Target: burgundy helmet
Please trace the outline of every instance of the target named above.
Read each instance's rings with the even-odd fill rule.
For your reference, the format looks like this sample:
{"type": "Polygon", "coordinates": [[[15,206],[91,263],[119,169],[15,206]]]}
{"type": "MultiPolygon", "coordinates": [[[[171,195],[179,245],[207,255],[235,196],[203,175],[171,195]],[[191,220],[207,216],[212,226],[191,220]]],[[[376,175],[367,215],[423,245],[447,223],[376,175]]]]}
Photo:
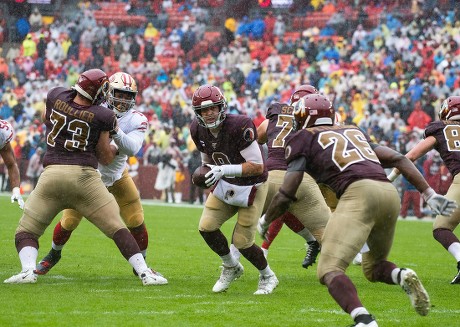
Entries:
{"type": "Polygon", "coordinates": [[[335,120],[335,111],[331,102],[328,98],[320,94],[310,94],[299,99],[294,105],[294,110],[293,114],[295,123],[295,129],[298,130],[320,125],[333,125],[335,120]]]}
{"type": "Polygon", "coordinates": [[[315,94],[319,93],[317,89],[313,86],[312,85],[304,84],[295,89],[294,93],[291,95],[290,100],[290,105],[294,105],[295,102],[300,101],[298,100],[304,96],[311,94],[315,94]]]}
{"type": "Polygon", "coordinates": [[[199,123],[202,126],[208,128],[216,128],[222,123],[226,116],[225,112],[227,105],[224,97],[221,91],[218,87],[212,85],[206,84],[199,87],[194,93],[192,97],[192,105],[199,123]],[[204,120],[201,115],[201,110],[204,108],[210,107],[213,106],[219,106],[219,115],[215,122],[208,124],[204,120]]]}
{"type": "Polygon", "coordinates": [[[82,73],[79,77],[77,83],[73,87],[79,94],[89,100],[94,104],[97,104],[105,100],[109,86],[109,81],[108,77],[102,70],[98,69],[91,69],[82,73]]]}
{"type": "Polygon", "coordinates": [[[440,120],[460,120],[460,96],[451,96],[444,100],[441,105],[441,108],[438,115],[440,120]]]}

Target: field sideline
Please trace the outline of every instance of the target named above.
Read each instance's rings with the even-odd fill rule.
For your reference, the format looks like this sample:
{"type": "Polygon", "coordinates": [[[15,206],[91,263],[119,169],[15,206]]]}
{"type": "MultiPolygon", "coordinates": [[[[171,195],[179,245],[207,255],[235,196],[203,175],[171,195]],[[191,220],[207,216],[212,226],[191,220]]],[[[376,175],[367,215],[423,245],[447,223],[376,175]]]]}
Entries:
{"type": "MultiPolygon", "coordinates": [[[[150,242],[147,258],[149,265],[163,274],[170,281],[166,286],[143,287],[139,279],[132,274],[131,268],[118,252],[115,245],[85,219],[64,249],[62,261],[46,276],[40,276],[36,285],[1,285],[0,326],[236,326],[348,326],[353,322],[329,296],[326,288],[318,283],[314,269],[303,270],[301,264],[305,251],[303,240],[284,227],[269,252],[269,263],[281,282],[272,295],[255,297],[252,293],[257,289],[258,272],[243,258],[245,273],[226,293],[213,294],[211,290],[220,273],[218,257],[208,248],[197,231],[201,206],[169,205],[154,201],[143,201],[150,242]]],[[[460,305],[458,300],[459,286],[448,284],[456,272],[454,259],[431,237],[431,221],[411,221],[399,220],[391,258],[400,266],[412,268],[418,273],[430,295],[433,307],[429,315],[425,317],[418,316],[412,308],[408,298],[399,287],[369,283],[363,276],[358,266],[351,266],[347,272],[356,285],[364,305],[377,319],[379,326],[459,326],[460,305]]],[[[14,245],[14,232],[21,214],[17,206],[10,204],[9,196],[5,193],[0,196],[0,277],[1,281],[20,271],[20,265],[14,245]]],[[[39,259],[49,250],[56,218],[40,240],[39,259]]],[[[230,235],[232,224],[226,224],[222,232],[230,235]]]]}

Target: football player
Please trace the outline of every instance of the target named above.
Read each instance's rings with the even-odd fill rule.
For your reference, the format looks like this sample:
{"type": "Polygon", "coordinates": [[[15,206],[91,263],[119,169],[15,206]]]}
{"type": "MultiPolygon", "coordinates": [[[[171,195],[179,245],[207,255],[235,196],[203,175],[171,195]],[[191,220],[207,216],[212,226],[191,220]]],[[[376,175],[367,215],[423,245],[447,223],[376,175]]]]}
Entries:
{"type": "MultiPolygon", "coordinates": [[[[301,236],[306,240],[308,247],[302,266],[306,268],[316,262],[316,258],[320,250],[320,245],[317,239],[321,239],[325,227],[330,215],[328,208],[317,184],[311,176],[304,174],[303,179],[296,196],[300,200],[293,203],[287,212],[271,223],[261,247],[266,255],[271,244],[281,229],[284,223],[293,231],[301,236]]],[[[270,105],[267,111],[266,118],[257,129],[259,144],[267,144],[268,150],[268,156],[266,164],[268,169],[268,191],[264,207],[264,213],[282,183],[287,166],[284,153],[285,140],[293,129],[292,105],[305,95],[318,93],[317,89],[310,85],[300,85],[291,96],[289,104],[275,102],[270,105]]]]}
{"type": "MultiPolygon", "coordinates": [[[[127,73],[118,72],[109,77],[109,86],[107,100],[107,106],[115,112],[118,121],[119,131],[111,136],[117,149],[117,153],[113,161],[108,165],[99,164],[98,167],[105,185],[114,196],[120,208],[120,215],[138,244],[142,254],[145,259],[148,242],[148,234],[144,220],[144,216],[139,193],[133,180],[128,173],[127,164],[128,157],[136,155],[142,146],[148,127],[147,117],[134,109],[137,92],[137,86],[133,77],[127,73]]],[[[52,247],[48,254],[43,258],[37,266],[36,273],[41,275],[45,274],[60,261],[62,249],[82,219],[82,215],[74,210],[66,208],[61,219],[54,228],[52,247]]]]}
{"type": "MultiPolygon", "coordinates": [[[[460,201],[460,129],[460,96],[452,96],[444,100],[439,111],[439,121],[430,123],[425,129],[423,139],[413,148],[405,156],[414,162],[432,149],[437,150],[453,177],[453,181],[445,197],[453,200],[460,201]]],[[[457,273],[450,284],[460,284],[460,243],[458,238],[453,232],[460,222],[460,210],[455,210],[451,217],[447,217],[442,215],[437,215],[433,227],[433,237],[454,257],[457,262],[457,273]]],[[[395,169],[389,175],[389,180],[394,181],[400,172],[395,169]]]]}
{"type": "Polygon", "coordinates": [[[113,135],[121,135],[115,114],[112,110],[99,105],[105,98],[109,88],[108,76],[100,69],[91,69],[82,73],[74,86],[70,89],[58,87],[52,89],[47,93],[46,108],[42,116],[45,123],[47,148],[43,161],[44,171],[40,176],[36,187],[25,202],[24,211],[15,233],[15,243],[22,266],[22,272],[7,279],[3,283],[36,283],[37,277],[35,271],[40,237],[56,215],[64,209],[70,208],[79,212],[115,242],[121,253],[136,271],[144,285],[165,284],[167,281],[148,267],[133,236],[122,222],[116,200],[103,183],[98,170],[98,161],[105,165],[111,164],[117,150],[115,146],[110,145],[109,132],[113,135]]]}
{"type": "Polygon", "coordinates": [[[10,183],[12,190],[11,203],[17,202],[20,208],[23,209],[24,201],[21,195],[20,190],[20,174],[19,170],[14,153],[13,149],[10,143],[13,137],[14,133],[13,127],[11,125],[8,121],[2,120],[0,118],[0,154],[7,169],[10,183]]]}
{"type": "Polygon", "coordinates": [[[244,269],[236,256],[230,252],[228,241],[220,229],[222,225],[236,214],[237,220],[233,232],[231,241],[243,256],[259,270],[259,279],[258,288],[254,294],[271,294],[278,284],[278,280],[275,274],[270,268],[262,250],[255,243],[255,236],[258,219],[262,213],[267,191],[267,172],[260,147],[257,141],[257,132],[254,124],[248,116],[225,114],[226,102],[222,93],[218,87],[210,85],[201,85],[194,93],[192,97],[192,103],[196,116],[190,127],[190,134],[197,148],[201,153],[203,164],[209,164],[212,169],[206,175],[206,184],[214,188],[206,200],[199,224],[199,231],[208,246],[221,258],[223,269],[220,277],[212,289],[216,293],[226,291],[232,282],[243,274],[244,269]]]}
{"type": "Polygon", "coordinates": [[[429,296],[416,273],[409,268],[399,268],[388,260],[400,207],[400,198],[397,190],[386,177],[384,167],[397,167],[422,194],[432,208],[438,213],[449,215],[456,209],[456,203],[434,192],[411,161],[401,154],[387,147],[371,143],[369,137],[356,126],[344,126],[334,124],[335,111],[330,101],[324,95],[312,94],[301,98],[294,107],[294,116],[297,132],[291,135],[286,143],[285,152],[288,168],[282,185],[268,208],[264,222],[259,220],[261,235],[265,234],[269,223],[284,213],[291,203],[296,200],[296,193],[305,172],[309,173],[317,182],[327,185],[336,193],[338,199],[337,208],[331,215],[323,235],[321,254],[319,258],[317,273],[320,282],[326,285],[330,294],[345,312],[351,315],[357,326],[377,326],[376,321],[361,303],[354,285],[345,272],[354,257],[367,241],[369,251],[363,254],[362,268],[365,276],[369,281],[400,285],[409,297],[412,305],[418,314],[427,315],[430,308],[429,296]]]}

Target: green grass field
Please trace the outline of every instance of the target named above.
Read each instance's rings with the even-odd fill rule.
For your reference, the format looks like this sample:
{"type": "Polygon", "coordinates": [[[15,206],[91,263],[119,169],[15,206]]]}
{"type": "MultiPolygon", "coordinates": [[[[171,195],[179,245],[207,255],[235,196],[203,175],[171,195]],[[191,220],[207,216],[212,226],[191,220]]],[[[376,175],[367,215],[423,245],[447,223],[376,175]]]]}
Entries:
{"type": "MultiPolygon", "coordinates": [[[[257,288],[258,272],[242,257],[245,273],[239,280],[235,281],[226,293],[214,294],[211,290],[220,273],[220,260],[206,245],[197,231],[201,208],[192,206],[168,206],[144,204],[146,221],[150,235],[150,243],[147,260],[150,265],[168,278],[170,284],[163,286],[143,287],[141,281],[133,275],[130,266],[119,253],[113,243],[85,219],[75,232],[64,250],[62,260],[47,276],[40,276],[36,284],[24,285],[1,284],[0,326],[329,326],[347,326],[353,322],[330,297],[326,288],[317,281],[314,269],[305,270],[300,266],[305,252],[303,240],[285,226],[270,249],[269,262],[281,282],[272,295],[256,296],[252,294],[257,288]]],[[[370,284],[363,276],[359,266],[351,266],[347,272],[357,286],[361,299],[369,311],[376,316],[379,326],[459,326],[460,305],[458,299],[460,286],[448,284],[456,272],[454,259],[431,237],[431,223],[419,221],[399,221],[391,258],[400,266],[410,267],[417,271],[430,295],[433,307],[429,315],[425,317],[418,316],[412,308],[408,298],[399,287],[382,284],[370,284]]],[[[14,232],[21,214],[20,210],[9,202],[9,197],[1,196],[0,201],[0,279],[3,280],[20,271],[20,264],[14,245],[14,232]]],[[[55,220],[40,240],[39,260],[49,251],[55,220]]],[[[224,225],[223,232],[229,235],[233,226],[234,220],[224,225]]]]}

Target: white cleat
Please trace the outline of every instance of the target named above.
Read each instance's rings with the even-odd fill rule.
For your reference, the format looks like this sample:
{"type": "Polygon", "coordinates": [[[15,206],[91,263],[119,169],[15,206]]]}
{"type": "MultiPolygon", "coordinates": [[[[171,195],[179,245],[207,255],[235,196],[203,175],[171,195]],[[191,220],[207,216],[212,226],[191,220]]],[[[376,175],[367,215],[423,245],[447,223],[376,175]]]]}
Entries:
{"type": "Polygon", "coordinates": [[[4,279],[4,283],[9,284],[29,284],[36,283],[37,279],[37,275],[33,272],[33,268],[29,270],[20,272],[20,273],[9,278],[5,280],[4,279]]]}
{"type": "Polygon", "coordinates": [[[159,273],[151,269],[148,269],[140,274],[140,279],[141,279],[144,286],[155,285],[163,285],[168,284],[168,280],[165,278],[159,273]]]}
{"type": "Polygon", "coordinates": [[[213,287],[212,291],[216,293],[218,293],[226,291],[229,287],[231,283],[242,275],[244,271],[244,268],[241,263],[237,262],[239,263],[236,266],[232,267],[228,267],[224,265],[222,267],[222,271],[220,277],[213,287]]]}
{"type": "Polygon", "coordinates": [[[275,274],[266,276],[261,275],[260,274],[258,288],[256,292],[253,293],[256,295],[260,295],[271,294],[275,288],[276,288],[279,283],[279,282],[275,274]]]}
{"type": "Polygon", "coordinates": [[[416,273],[412,270],[407,268],[401,271],[401,286],[406,293],[409,297],[412,305],[415,310],[418,314],[422,316],[426,316],[429,312],[430,308],[430,301],[429,296],[416,273]]]}
{"type": "Polygon", "coordinates": [[[354,266],[355,265],[361,265],[362,263],[362,255],[359,251],[355,257],[352,262],[354,266]]]}

